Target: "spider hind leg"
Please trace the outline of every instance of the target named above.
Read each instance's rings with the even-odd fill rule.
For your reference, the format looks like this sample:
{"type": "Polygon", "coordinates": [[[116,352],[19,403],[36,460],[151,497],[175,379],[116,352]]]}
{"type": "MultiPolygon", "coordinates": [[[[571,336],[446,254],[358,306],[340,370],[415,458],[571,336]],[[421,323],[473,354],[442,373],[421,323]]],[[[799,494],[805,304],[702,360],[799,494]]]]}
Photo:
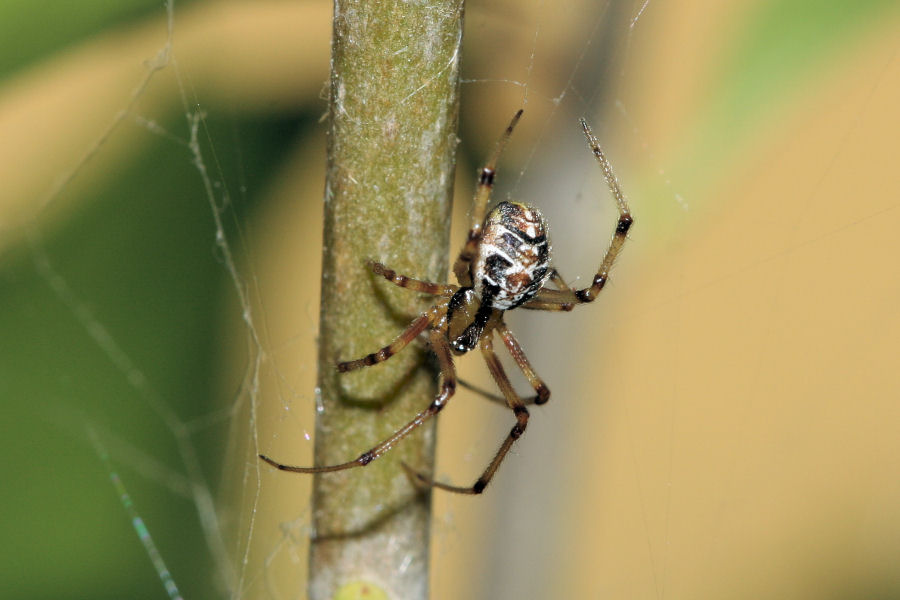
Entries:
{"type": "MultiPolygon", "coordinates": [[[[479,478],[470,486],[458,486],[435,480],[405,464],[402,465],[415,484],[425,487],[433,487],[456,493],[474,495],[481,494],[490,482],[514,443],[526,430],[530,414],[523,401],[515,391],[499,359],[494,351],[490,331],[482,339],[479,345],[491,374],[502,391],[508,405],[512,410],[516,418],[516,422],[488,465],[479,478]]],[[[549,389],[546,396],[549,398],[549,389]]]]}

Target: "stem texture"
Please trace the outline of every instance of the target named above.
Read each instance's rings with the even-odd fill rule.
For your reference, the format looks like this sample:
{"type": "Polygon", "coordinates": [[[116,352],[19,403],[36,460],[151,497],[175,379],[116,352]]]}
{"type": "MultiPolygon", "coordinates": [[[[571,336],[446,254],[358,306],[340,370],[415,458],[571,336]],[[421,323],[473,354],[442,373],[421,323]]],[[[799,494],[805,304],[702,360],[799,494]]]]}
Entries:
{"type": "MultiPolygon", "coordinates": [[[[463,9],[462,1],[335,0],[333,32],[328,165],[326,188],[319,354],[319,396],[314,457],[317,465],[341,463],[355,458],[395,431],[428,405],[436,391],[436,375],[422,348],[414,344],[385,363],[341,375],[336,370],[337,361],[359,358],[389,343],[430,301],[374,276],[365,266],[366,259],[377,260],[402,273],[425,279],[444,281],[448,270],[448,244],[458,109],[459,63],[463,9]]],[[[383,590],[389,598],[427,598],[430,494],[422,495],[406,477],[400,461],[429,472],[433,467],[434,429],[430,422],[367,467],[315,476],[312,516],[315,533],[310,556],[310,599],[335,599],[360,585],[383,590]]]]}

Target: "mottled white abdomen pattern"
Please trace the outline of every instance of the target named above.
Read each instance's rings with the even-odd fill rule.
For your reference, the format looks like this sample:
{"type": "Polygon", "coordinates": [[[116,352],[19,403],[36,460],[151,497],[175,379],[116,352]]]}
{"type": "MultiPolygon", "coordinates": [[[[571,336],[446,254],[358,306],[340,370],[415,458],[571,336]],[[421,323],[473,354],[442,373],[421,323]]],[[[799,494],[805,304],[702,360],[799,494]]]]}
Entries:
{"type": "Polygon", "coordinates": [[[546,221],[542,214],[536,208],[513,202],[500,202],[486,217],[483,228],[482,237],[473,266],[474,289],[481,299],[482,303],[501,310],[510,310],[533,298],[544,284],[550,273],[550,246],[546,221]]]}

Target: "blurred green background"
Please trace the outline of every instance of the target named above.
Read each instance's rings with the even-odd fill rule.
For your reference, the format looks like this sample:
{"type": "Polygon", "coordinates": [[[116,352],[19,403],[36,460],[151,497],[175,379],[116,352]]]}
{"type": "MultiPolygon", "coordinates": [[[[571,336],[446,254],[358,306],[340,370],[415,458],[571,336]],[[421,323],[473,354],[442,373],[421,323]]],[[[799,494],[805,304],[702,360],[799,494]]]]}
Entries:
{"type": "MultiPolygon", "coordinates": [[[[504,158],[498,191],[545,207],[556,233],[558,265],[569,279],[589,277],[612,225],[611,206],[593,201],[603,186],[577,131],[576,117],[586,115],[607,143],[638,222],[603,304],[564,318],[510,319],[554,395],[484,498],[436,497],[434,598],[666,597],[898,598],[896,558],[900,545],[897,422],[897,252],[898,26],[896,2],[747,1],[730,3],[576,2],[562,14],[540,2],[468,4],[456,222],[464,221],[475,168],[514,109],[525,103],[527,116],[504,158]]],[[[158,598],[166,595],[87,433],[95,430],[185,597],[302,597],[308,481],[256,470],[256,444],[295,456],[311,449],[320,223],[330,6],[328,2],[177,2],[171,39],[161,2],[9,2],[0,7],[0,395],[3,404],[0,598],[158,598]],[[216,235],[223,234],[240,278],[236,284],[216,235]],[[159,72],[147,68],[169,42],[170,59],[159,72]],[[198,151],[211,188],[194,162],[198,151]]],[[[508,426],[509,417],[469,397],[441,415],[439,472],[460,480],[477,471],[508,426]]],[[[487,383],[475,360],[462,375],[487,383]]]]}

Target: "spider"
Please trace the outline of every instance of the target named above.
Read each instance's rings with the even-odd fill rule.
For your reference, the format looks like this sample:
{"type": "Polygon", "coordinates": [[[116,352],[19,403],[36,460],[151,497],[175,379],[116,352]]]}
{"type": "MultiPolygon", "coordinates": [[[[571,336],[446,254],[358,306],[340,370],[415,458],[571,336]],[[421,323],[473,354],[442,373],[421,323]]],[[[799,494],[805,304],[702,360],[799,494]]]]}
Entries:
{"type": "Polygon", "coordinates": [[[633,219],[610,164],[585,119],[580,120],[587,141],[602,170],[608,186],[617,204],[619,215],[612,239],[591,285],[582,289],[571,289],[550,262],[550,245],[546,220],[537,208],[511,201],[502,201],[484,216],[491,196],[498,158],[523,113],[520,109],[504,131],[486,165],[480,168],[469,237],[452,268],[459,285],[434,283],[405,276],[379,263],[369,262],[371,271],[396,285],[420,293],[437,296],[437,303],[417,318],[390,344],[362,358],[337,364],[339,372],[347,372],[386,361],[427,330],[429,343],[440,367],[440,390],[429,406],[396,432],[352,461],[328,466],[304,467],[284,465],[264,455],[259,455],[262,460],[281,470],[300,473],[325,473],[366,466],[444,408],[456,390],[457,380],[453,358],[478,348],[503,396],[493,398],[503,402],[513,411],[516,422],[481,476],[470,486],[456,486],[434,480],[403,465],[416,483],[464,494],[480,494],[486,488],[514,443],[525,432],[529,419],[528,404],[544,404],[549,400],[550,390],[533,369],[519,343],[504,321],[504,312],[520,307],[533,310],[570,311],[577,305],[594,301],[607,282],[609,272],[625,241],[633,219]],[[535,396],[525,399],[518,395],[493,349],[494,333],[499,334],[505,346],[535,392],[535,396]],[[545,286],[550,281],[556,289],[545,286]]]}

